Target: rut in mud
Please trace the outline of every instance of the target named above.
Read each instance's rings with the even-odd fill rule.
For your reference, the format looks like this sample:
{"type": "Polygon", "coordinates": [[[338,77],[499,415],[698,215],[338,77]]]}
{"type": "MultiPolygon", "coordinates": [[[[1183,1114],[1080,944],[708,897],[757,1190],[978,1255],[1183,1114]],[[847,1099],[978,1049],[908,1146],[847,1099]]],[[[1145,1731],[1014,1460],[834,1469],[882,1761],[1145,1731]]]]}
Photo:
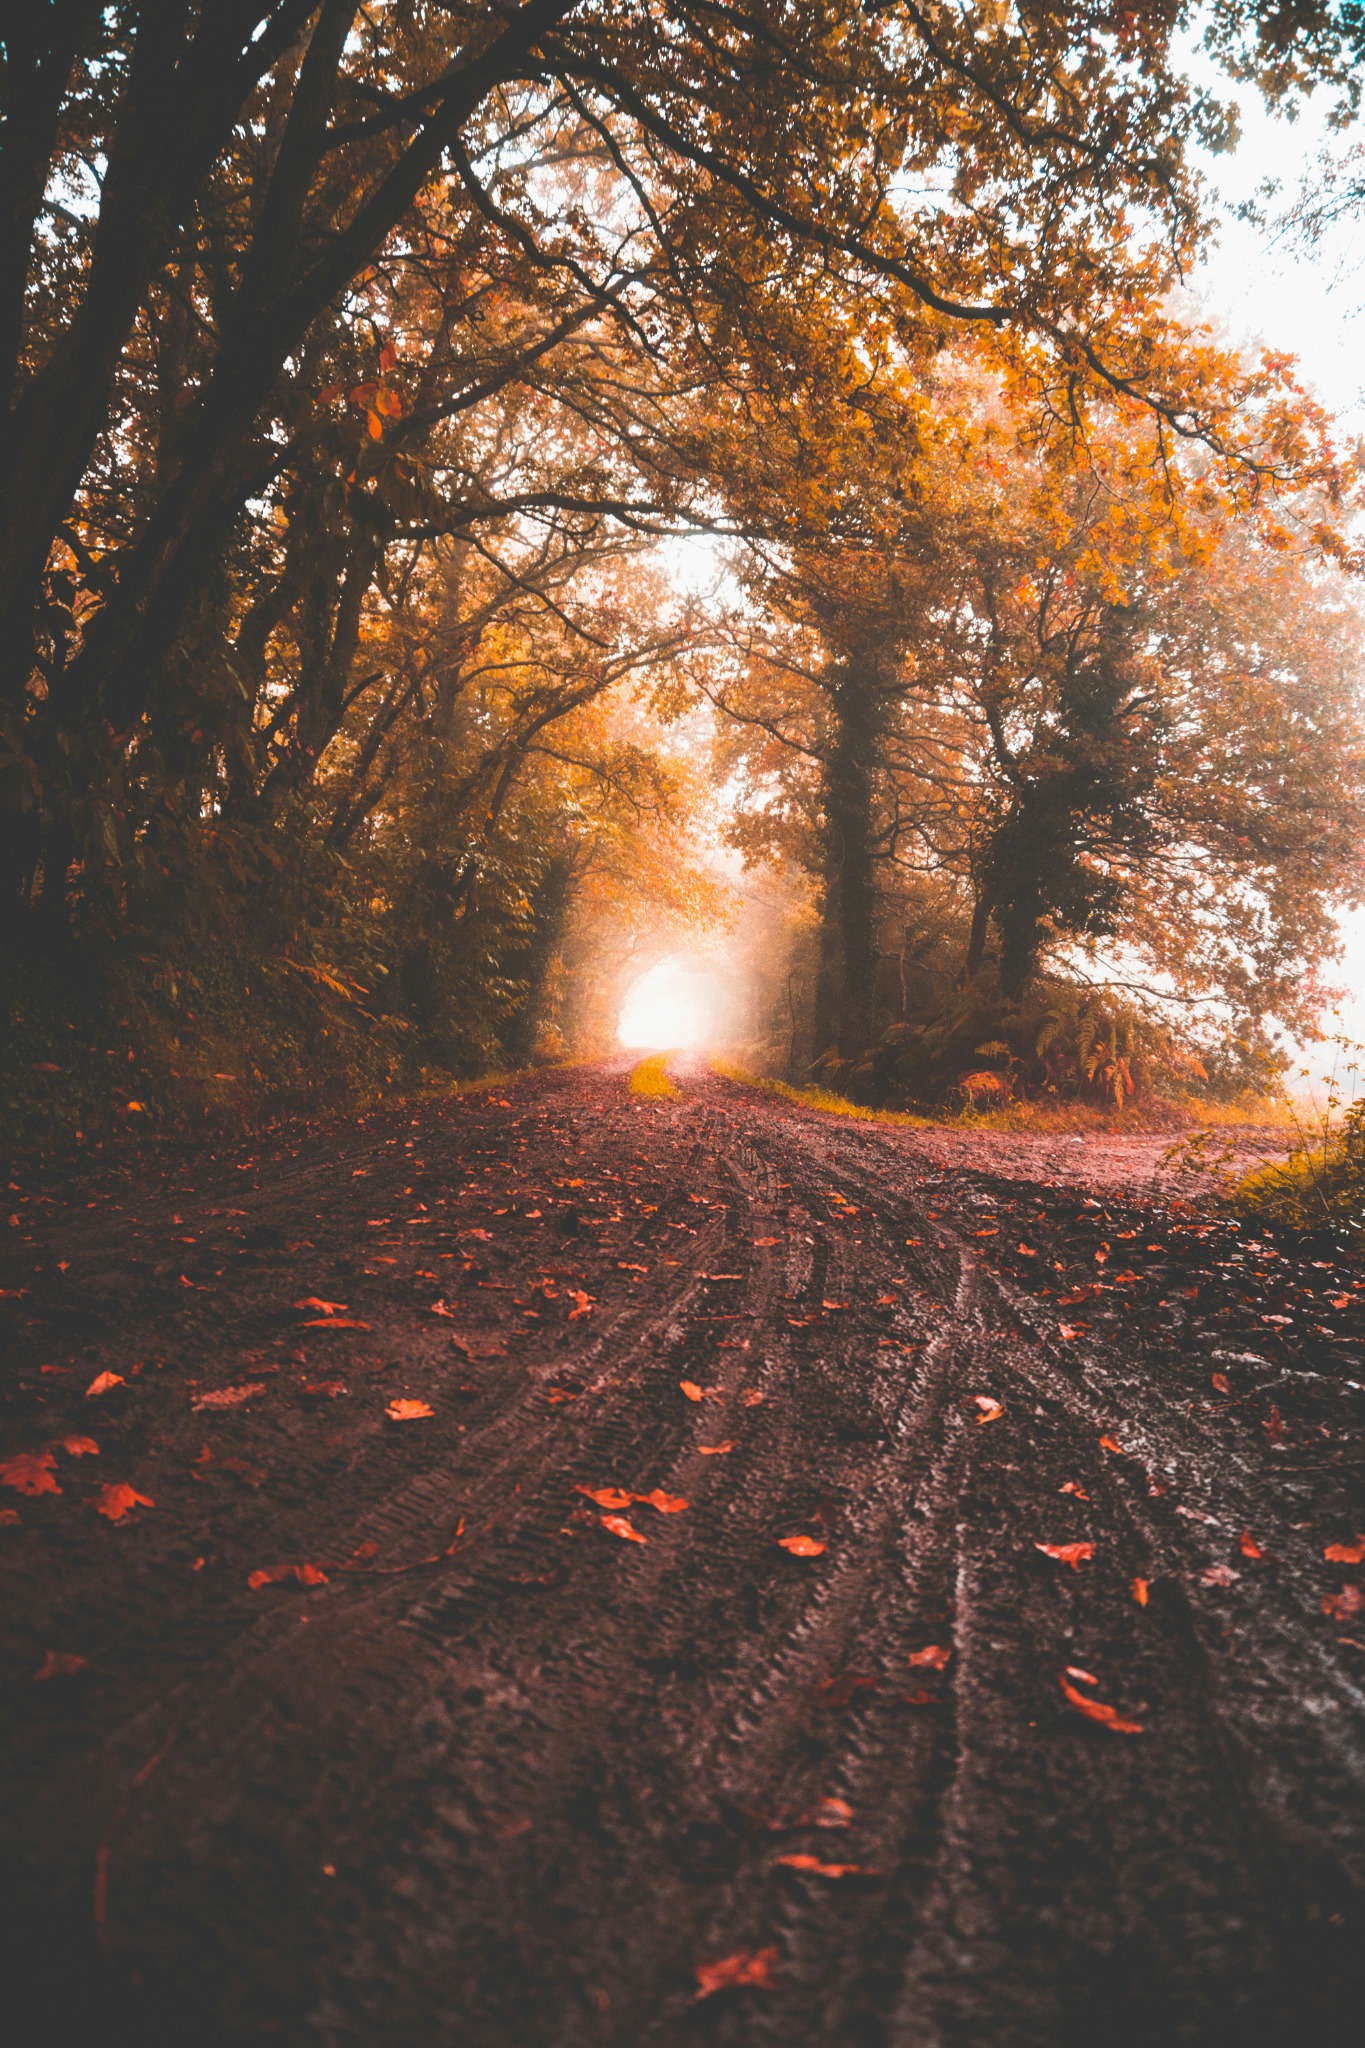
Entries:
{"type": "Polygon", "coordinates": [[[622,1071],[593,1070],[349,1122],[237,1157],[107,1173],[70,1203],[27,1201],[8,1237],[2,1458],[35,1457],[2,1530],[6,1997],[30,2041],[492,2048],[782,2043],[782,2048],[1095,2048],[1095,2043],[1339,2043],[1355,2037],[1362,1988],[1362,1577],[1362,1287],[1332,1253],[1259,1239],[1155,1199],[948,1166],[911,1132],[832,1121],[697,1072],[672,1102],[631,1097],[622,1071]]]}

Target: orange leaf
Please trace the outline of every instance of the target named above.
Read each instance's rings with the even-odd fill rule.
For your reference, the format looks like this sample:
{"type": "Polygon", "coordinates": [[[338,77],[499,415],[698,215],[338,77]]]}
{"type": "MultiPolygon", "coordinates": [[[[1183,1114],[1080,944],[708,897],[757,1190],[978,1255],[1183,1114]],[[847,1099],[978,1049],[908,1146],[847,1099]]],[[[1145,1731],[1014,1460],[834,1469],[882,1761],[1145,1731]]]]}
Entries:
{"type": "Polygon", "coordinates": [[[97,1512],[113,1523],[120,1522],[138,1506],[153,1508],[155,1504],[151,1499],[136,1492],[132,1486],[122,1482],[111,1482],[104,1487],[94,1503],[97,1512]]]}
{"type": "Polygon", "coordinates": [[[1116,1455],[1125,1455],[1122,1445],[1111,1435],[1102,1435],[1099,1440],[1100,1447],[1116,1455]]]}
{"type": "Polygon", "coordinates": [[[92,1382],[86,1391],[86,1398],[101,1396],[117,1385],[125,1384],[124,1376],[108,1371],[102,1371],[92,1382]]]}
{"type": "Polygon", "coordinates": [[[292,1304],[296,1310],[311,1309],[328,1316],[344,1313],[348,1305],[343,1302],[331,1302],[318,1297],[305,1297],[292,1304]]]}
{"type": "Polygon", "coordinates": [[[1132,1596],[1137,1604],[1144,1607],[1148,1604],[1149,1590],[1149,1583],[1145,1578],[1135,1577],[1131,1583],[1132,1596]]]}
{"type": "Polygon", "coordinates": [[[1074,1688],[1063,1675],[1059,1681],[1062,1691],[1068,1702],[1077,1712],[1114,1732],[1129,1734],[1141,1734],[1144,1726],[1125,1718],[1114,1707],[1087,1697],[1074,1688]]]}
{"type": "Polygon", "coordinates": [[[597,1489],[580,1484],[575,1486],[575,1490],[589,1498],[601,1508],[611,1510],[621,1510],[629,1507],[634,1497],[629,1493],[617,1488],[606,1487],[597,1489]]]}
{"type": "Polygon", "coordinates": [[[603,1514],[600,1518],[603,1527],[621,1539],[643,1544],[650,1540],[635,1530],[626,1516],[614,1514],[603,1514]]]}
{"type": "Polygon", "coordinates": [[[775,1969],[779,1959],[779,1949],[774,1945],[755,1951],[739,1951],[717,1962],[697,1965],[694,1970],[700,1987],[695,1996],[697,2001],[728,1987],[771,1988],[775,1969]]]}
{"type": "Polygon", "coordinates": [[[1221,1372],[1213,1372],[1211,1376],[1211,1384],[1214,1390],[1224,1395],[1229,1395],[1231,1391],[1231,1385],[1226,1375],[1221,1372]]]}
{"type": "Polygon", "coordinates": [[[766,1397],[760,1389],[748,1389],[741,1395],[742,1405],[749,1407],[761,1404],[766,1397]]]}
{"type": "Polygon", "coordinates": [[[777,1237],[761,1237],[752,1241],[756,1247],[771,1247],[779,1244],[782,1240],[777,1237]]]}
{"type": "Polygon", "coordinates": [[[733,1442],[729,1440],[713,1445],[700,1445],[696,1447],[700,1455],[717,1455],[728,1454],[733,1448],[733,1442]]]}
{"type": "Polygon", "coordinates": [[[906,1662],[913,1667],[924,1667],[940,1670],[945,1668],[952,1656],[952,1648],[947,1646],[931,1645],[910,1655],[906,1662]]]}
{"type": "Polygon", "coordinates": [[[1071,1341],[1083,1333],[1085,1326],[1081,1324],[1060,1323],[1058,1327],[1058,1331],[1061,1338],[1066,1341],[1071,1341]]]}
{"type": "Polygon", "coordinates": [[[978,1424],[985,1424],[1000,1418],[1004,1412],[1002,1406],[994,1397],[983,1395],[976,1395],[974,1399],[979,1412],[977,1419],[978,1424]]]}
{"type": "Polygon", "coordinates": [[[1054,1545],[1035,1543],[1034,1547],[1056,1561],[1078,1569],[1081,1562],[1090,1559],[1094,1554],[1095,1547],[1093,1542],[1077,1542],[1068,1544],[1054,1545]]]}
{"type": "Polygon", "coordinates": [[[688,1380],[684,1380],[679,1383],[682,1391],[688,1400],[694,1402],[700,1402],[704,1397],[703,1389],[695,1382],[688,1380]]]}
{"type": "Polygon", "coordinates": [[[576,1305],[570,1310],[568,1321],[591,1315],[596,1299],[582,1290],[570,1289],[565,1293],[576,1305]]]}
{"type": "Polygon", "coordinates": [[[1089,1496],[1079,1484],[1069,1479],[1060,1486],[1059,1492],[1070,1495],[1088,1504],[1089,1496]]]}
{"type": "Polygon", "coordinates": [[[805,1853],[787,1853],[773,1859],[774,1863],[831,1879],[838,1879],[852,1875],[876,1875],[881,1874],[865,1866],[852,1863],[825,1863],[815,1856],[805,1853]]]}
{"type": "Polygon", "coordinates": [[[659,1513],[672,1514],[686,1510],[690,1503],[683,1497],[670,1495],[657,1487],[648,1493],[635,1495],[635,1499],[642,1503],[652,1505],[659,1513]]]}
{"type": "Polygon", "coordinates": [[[318,1586],[329,1582],[327,1574],[318,1567],[310,1563],[298,1564],[284,1564],[258,1569],[249,1575],[247,1582],[250,1589],[257,1590],[266,1585],[292,1580],[303,1586],[318,1586]]]}
{"type": "Polygon", "coordinates": [[[1365,1534],[1362,1534],[1354,1545],[1335,1543],[1326,1546],[1323,1554],[1326,1561],[1353,1564],[1365,1563],[1365,1534]]]}
{"type": "Polygon", "coordinates": [[[242,1405],[256,1395],[265,1392],[264,1383],[246,1383],[210,1391],[196,1397],[191,1404],[192,1410],[225,1410],[242,1405]]]}
{"type": "Polygon", "coordinates": [[[1348,1584],[1343,1586],[1340,1593],[1325,1595],[1321,1602],[1322,1611],[1330,1617],[1339,1620],[1349,1620],[1359,1615],[1365,1607],[1365,1597],[1358,1586],[1348,1584]]]}
{"type": "Polygon", "coordinates": [[[323,1319],[305,1322],[301,1328],[354,1329],[369,1331],[372,1326],[366,1321],[339,1317],[328,1317],[323,1319]]]}
{"type": "Polygon", "coordinates": [[[367,413],[367,426],[369,437],[373,440],[381,440],[383,432],[383,425],[379,414],[371,408],[367,413]]]}
{"type": "Polygon", "coordinates": [[[99,1446],[92,1437],[78,1435],[72,1435],[63,1439],[62,1448],[68,1455],[78,1457],[99,1454],[99,1446]]]}
{"type": "Polygon", "coordinates": [[[432,1416],[434,1412],[431,1406],[424,1401],[413,1399],[396,1398],[387,1404],[385,1412],[388,1417],[397,1422],[427,1418],[432,1416]]]}
{"type": "Polygon", "coordinates": [[[778,1544],[794,1556],[811,1557],[822,1554],[826,1549],[826,1543],[803,1534],[798,1534],[777,1539],[778,1544]]]}
{"type": "Polygon", "coordinates": [[[1253,1560],[1263,1559],[1266,1554],[1248,1530],[1243,1530],[1239,1538],[1239,1546],[1241,1553],[1245,1558],[1253,1560]]]}
{"type": "Polygon", "coordinates": [[[50,1449],[36,1452],[20,1453],[0,1463],[0,1484],[26,1495],[60,1494],[62,1490],[51,1473],[55,1463],[55,1455],[50,1449]]]}

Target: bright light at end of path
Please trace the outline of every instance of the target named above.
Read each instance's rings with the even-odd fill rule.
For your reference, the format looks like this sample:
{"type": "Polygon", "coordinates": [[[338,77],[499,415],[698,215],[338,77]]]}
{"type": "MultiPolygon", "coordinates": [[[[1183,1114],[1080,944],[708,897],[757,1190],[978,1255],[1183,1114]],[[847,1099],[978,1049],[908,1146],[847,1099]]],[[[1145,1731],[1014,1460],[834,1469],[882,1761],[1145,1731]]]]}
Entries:
{"type": "Polygon", "coordinates": [[[716,1015],[715,987],[708,976],[669,960],[658,963],[631,986],[624,1001],[617,1032],[623,1046],[642,1049],[682,1049],[705,1044],[714,1034],[716,1015]]]}

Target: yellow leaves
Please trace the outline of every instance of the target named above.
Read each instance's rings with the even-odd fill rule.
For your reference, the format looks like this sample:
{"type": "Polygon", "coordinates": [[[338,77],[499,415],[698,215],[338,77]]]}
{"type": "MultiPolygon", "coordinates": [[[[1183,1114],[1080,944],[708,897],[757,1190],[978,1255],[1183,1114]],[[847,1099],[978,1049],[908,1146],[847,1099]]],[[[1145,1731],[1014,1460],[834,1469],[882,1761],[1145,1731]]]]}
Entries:
{"type": "Polygon", "coordinates": [[[60,1494],[62,1490],[53,1475],[55,1456],[51,1450],[46,1449],[36,1452],[19,1453],[0,1463],[0,1484],[27,1496],[35,1497],[45,1494],[60,1494]]]}
{"type": "Polygon", "coordinates": [[[95,1511],[112,1523],[120,1523],[138,1507],[154,1508],[155,1504],[149,1497],[140,1494],[129,1484],[122,1482],[111,1482],[102,1488],[94,1503],[95,1511]]]}

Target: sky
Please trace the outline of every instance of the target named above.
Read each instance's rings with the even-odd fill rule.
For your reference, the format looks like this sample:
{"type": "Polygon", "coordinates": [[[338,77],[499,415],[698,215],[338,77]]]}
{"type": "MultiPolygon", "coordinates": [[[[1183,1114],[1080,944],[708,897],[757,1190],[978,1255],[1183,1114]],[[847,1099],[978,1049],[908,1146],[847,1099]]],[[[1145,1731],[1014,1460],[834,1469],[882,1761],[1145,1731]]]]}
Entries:
{"type": "MultiPolygon", "coordinates": [[[[1226,99],[1235,98],[1241,110],[1242,137],[1235,153],[1205,157],[1202,167],[1221,203],[1218,244],[1190,281],[1192,293],[1237,346],[1252,347],[1260,340],[1298,356],[1301,379],[1338,419],[1345,439],[1365,432],[1365,218],[1310,251],[1278,240],[1235,217],[1233,210],[1270,177],[1280,182],[1287,201],[1311,173],[1328,135],[1325,103],[1309,105],[1294,123],[1268,112],[1256,93],[1238,89],[1195,55],[1188,67],[1226,99]]],[[[1333,978],[1348,991],[1342,1009],[1327,1027],[1365,1041],[1365,914],[1362,910],[1342,919],[1346,953],[1333,978]]],[[[1324,1054],[1320,1047],[1302,1057],[1320,1067],[1324,1054]]]]}

